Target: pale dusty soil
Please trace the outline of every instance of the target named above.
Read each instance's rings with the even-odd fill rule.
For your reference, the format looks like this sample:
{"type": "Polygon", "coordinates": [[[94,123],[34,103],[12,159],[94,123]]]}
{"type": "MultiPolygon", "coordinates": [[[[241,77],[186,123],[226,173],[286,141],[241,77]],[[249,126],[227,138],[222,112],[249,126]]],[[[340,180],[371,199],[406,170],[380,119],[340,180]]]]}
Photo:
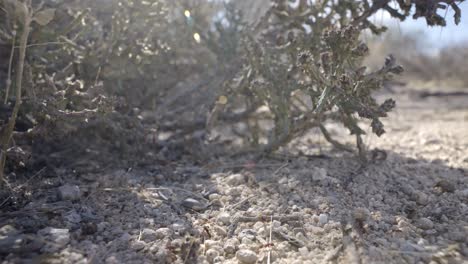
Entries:
{"type": "MultiPolygon", "coordinates": [[[[15,212],[2,211],[0,215],[0,259],[6,263],[239,263],[239,258],[246,263],[267,263],[270,255],[270,263],[468,263],[468,98],[433,98],[418,100],[406,93],[396,95],[398,109],[385,121],[388,133],[380,138],[372,136],[364,138],[370,149],[378,148],[386,152],[387,158],[361,167],[355,157],[331,150],[318,135],[313,132],[292,145],[293,150],[300,149],[307,154],[317,154],[319,144],[325,157],[308,156],[265,159],[255,164],[249,163],[247,158],[205,165],[173,164],[129,171],[108,169],[108,173],[92,174],[75,174],[63,179],[45,178],[30,182],[33,200],[24,208],[15,212]],[[57,188],[66,183],[80,187],[79,201],[68,201],[57,198],[57,188]],[[61,239],[44,233],[46,227],[63,228],[61,239]]],[[[334,136],[340,139],[344,132],[339,127],[329,126],[334,136]]]]}

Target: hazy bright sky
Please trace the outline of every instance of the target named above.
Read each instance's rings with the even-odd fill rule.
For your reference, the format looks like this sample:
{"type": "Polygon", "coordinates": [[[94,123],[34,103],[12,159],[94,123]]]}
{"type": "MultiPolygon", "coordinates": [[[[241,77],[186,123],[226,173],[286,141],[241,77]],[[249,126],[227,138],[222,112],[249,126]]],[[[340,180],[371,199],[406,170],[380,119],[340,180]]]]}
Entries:
{"type": "MultiPolygon", "coordinates": [[[[404,34],[413,31],[422,31],[426,35],[428,40],[426,49],[438,48],[453,44],[457,44],[465,42],[468,42],[468,2],[464,2],[458,6],[462,9],[462,16],[461,21],[457,27],[454,22],[453,16],[454,14],[453,9],[449,9],[446,16],[447,26],[443,28],[439,27],[428,27],[423,17],[415,20],[410,17],[404,22],[400,22],[396,19],[390,18],[388,14],[381,15],[383,13],[376,14],[374,19],[378,22],[383,21],[389,27],[396,28],[404,34]]],[[[445,12],[443,9],[439,13],[445,12]]]]}

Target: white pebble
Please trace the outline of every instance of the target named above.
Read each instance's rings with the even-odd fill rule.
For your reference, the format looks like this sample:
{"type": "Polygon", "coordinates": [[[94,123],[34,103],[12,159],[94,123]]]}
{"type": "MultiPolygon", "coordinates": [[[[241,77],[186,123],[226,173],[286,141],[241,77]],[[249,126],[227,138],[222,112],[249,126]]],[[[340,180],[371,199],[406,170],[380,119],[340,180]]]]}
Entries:
{"type": "Polygon", "coordinates": [[[230,217],[229,213],[225,212],[221,212],[218,216],[217,218],[218,222],[225,225],[229,225],[231,221],[231,215],[230,217]]]}
{"type": "Polygon", "coordinates": [[[239,250],[236,254],[236,258],[242,263],[248,264],[252,264],[256,262],[257,260],[257,254],[253,251],[246,249],[241,249],[243,250],[239,250]]]}
{"type": "Polygon", "coordinates": [[[320,214],[319,217],[319,224],[324,225],[328,222],[328,215],[326,214],[320,214]]]}
{"type": "Polygon", "coordinates": [[[231,186],[237,186],[246,183],[246,179],[245,179],[244,175],[240,174],[234,174],[229,176],[228,176],[226,180],[226,183],[231,186]]]}

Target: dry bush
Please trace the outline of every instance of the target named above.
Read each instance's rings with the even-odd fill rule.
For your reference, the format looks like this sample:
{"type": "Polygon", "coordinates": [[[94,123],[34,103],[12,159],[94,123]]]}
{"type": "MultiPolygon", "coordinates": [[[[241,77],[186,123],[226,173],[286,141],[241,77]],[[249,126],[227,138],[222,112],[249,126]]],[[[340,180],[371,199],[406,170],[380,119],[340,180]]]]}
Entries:
{"type": "MultiPolygon", "coordinates": [[[[429,25],[445,25],[445,19],[438,13],[449,6],[455,10],[455,22],[460,20],[459,0],[397,1],[397,8],[392,7],[393,0],[360,1],[298,1],[296,6],[285,0],[276,0],[257,21],[244,20],[235,6],[221,1],[171,0],[146,1],[132,0],[53,0],[43,1],[1,0],[0,11],[7,15],[0,17],[0,46],[12,51],[13,67],[1,66],[0,76],[8,76],[8,69],[17,67],[24,60],[24,75],[19,67],[10,73],[25,83],[12,82],[12,87],[23,86],[25,93],[15,98],[5,89],[1,89],[3,124],[7,124],[20,104],[9,103],[15,99],[23,102],[17,121],[24,120],[24,129],[14,128],[15,147],[5,142],[1,148],[8,151],[21,149],[30,160],[19,162],[29,168],[55,160],[58,165],[66,165],[68,160],[81,162],[84,157],[97,160],[117,155],[124,160],[139,160],[139,154],[146,154],[144,138],[146,129],[172,132],[171,140],[183,141],[202,131],[201,141],[217,139],[202,136],[206,125],[209,132],[221,122],[225,128],[240,122],[248,124],[248,131],[244,136],[245,143],[261,153],[274,151],[316,125],[333,145],[346,150],[352,150],[329,136],[323,124],[330,121],[342,123],[356,136],[359,152],[365,160],[361,136],[365,133],[356,122],[361,118],[370,119],[374,134],[381,135],[384,131],[380,118],[394,107],[394,101],[376,102],[371,92],[380,89],[383,81],[402,71],[393,57],[388,57],[377,71],[368,71],[361,63],[369,48],[357,38],[366,28],[379,35],[386,29],[375,25],[368,19],[380,9],[402,20],[411,15],[415,18],[424,17],[429,25]],[[31,24],[26,55],[13,48],[25,29],[18,26],[15,11],[6,6],[12,3],[28,4],[32,14],[42,14],[31,24]],[[270,120],[274,127],[265,129],[257,124],[260,119],[270,120]],[[257,111],[262,108],[270,109],[266,116],[259,117],[257,111]],[[70,156],[70,149],[82,156],[70,156]]],[[[9,61],[10,52],[1,51],[0,55],[3,62],[9,61]]]]}

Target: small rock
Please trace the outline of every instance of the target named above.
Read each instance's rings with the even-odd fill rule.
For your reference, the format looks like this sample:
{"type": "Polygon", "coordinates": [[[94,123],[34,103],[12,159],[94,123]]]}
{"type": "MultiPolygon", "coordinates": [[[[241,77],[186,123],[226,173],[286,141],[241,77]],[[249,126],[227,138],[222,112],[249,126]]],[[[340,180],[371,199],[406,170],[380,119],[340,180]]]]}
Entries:
{"type": "Polygon", "coordinates": [[[225,263],[225,258],[223,256],[219,256],[215,258],[214,257],[213,263],[225,263]]]}
{"type": "Polygon", "coordinates": [[[152,242],[158,238],[157,233],[158,232],[152,229],[146,228],[144,230],[143,228],[141,235],[141,239],[146,242],[152,242]]]}
{"type": "Polygon", "coordinates": [[[109,223],[107,222],[101,222],[97,224],[97,231],[101,233],[102,232],[109,226],[109,223]]]}
{"type": "Polygon", "coordinates": [[[239,245],[239,241],[236,239],[228,239],[224,245],[223,249],[227,254],[231,254],[235,253],[236,250],[238,245],[239,245]]]}
{"type": "Polygon", "coordinates": [[[422,205],[427,205],[429,203],[429,199],[428,195],[424,194],[426,193],[420,192],[416,192],[416,200],[417,204],[422,205]]]}
{"type": "Polygon", "coordinates": [[[368,219],[370,215],[370,211],[366,208],[359,207],[361,208],[356,208],[353,212],[353,216],[355,220],[359,222],[363,222],[367,220],[368,219]]]}
{"type": "Polygon", "coordinates": [[[213,249],[208,249],[206,252],[206,256],[209,262],[212,263],[213,263],[215,258],[219,256],[219,252],[217,250],[213,249]]]}
{"type": "Polygon", "coordinates": [[[210,201],[219,200],[221,197],[221,195],[217,193],[213,193],[209,195],[208,198],[210,201]]]}
{"type": "Polygon", "coordinates": [[[238,238],[241,239],[245,237],[246,238],[251,239],[249,240],[254,240],[257,235],[257,232],[255,230],[251,229],[245,229],[239,232],[241,233],[238,234],[238,238]]]}
{"type": "Polygon", "coordinates": [[[238,186],[246,183],[246,177],[244,175],[240,174],[235,174],[228,176],[226,180],[226,183],[231,186],[238,186]]]}
{"type": "Polygon", "coordinates": [[[0,236],[12,236],[20,234],[20,231],[19,231],[11,225],[5,225],[0,228],[0,236]]]}
{"type": "Polygon", "coordinates": [[[247,237],[243,237],[241,240],[241,244],[244,245],[250,245],[254,243],[253,240],[247,237]]]}
{"type": "Polygon", "coordinates": [[[217,217],[218,222],[225,225],[229,225],[231,222],[231,217],[229,213],[227,212],[221,212],[217,217]]]}
{"type": "Polygon", "coordinates": [[[405,241],[405,242],[401,244],[400,249],[401,251],[408,252],[423,251],[424,249],[424,248],[420,246],[409,242],[410,241],[405,241]]]}
{"type": "Polygon", "coordinates": [[[307,247],[302,247],[298,249],[299,252],[304,259],[308,258],[309,252],[309,251],[307,247]]]}
{"type": "Polygon", "coordinates": [[[318,220],[319,224],[324,225],[328,222],[328,215],[326,214],[321,214],[320,213],[319,218],[318,220]]]}
{"type": "Polygon", "coordinates": [[[434,187],[441,188],[439,189],[443,192],[454,192],[456,188],[455,189],[455,185],[451,182],[446,180],[440,180],[439,183],[438,181],[434,187]]]}
{"type": "Polygon", "coordinates": [[[48,253],[53,253],[59,251],[59,250],[64,248],[70,241],[70,237],[69,230],[67,229],[61,229],[49,227],[48,227],[38,231],[38,235],[42,237],[42,239],[46,242],[41,250],[48,253]]]}
{"type": "Polygon", "coordinates": [[[311,226],[308,228],[311,233],[315,235],[321,235],[325,232],[324,228],[315,226],[311,226]]]}
{"type": "Polygon", "coordinates": [[[215,232],[222,237],[224,237],[228,235],[228,232],[223,228],[217,225],[213,225],[213,227],[212,227],[215,232]]]}
{"type": "Polygon", "coordinates": [[[82,218],[81,218],[80,214],[77,213],[76,210],[71,210],[63,215],[64,220],[68,222],[69,224],[74,225],[75,225],[81,222],[82,218]]]}
{"type": "Polygon", "coordinates": [[[192,198],[188,198],[184,200],[181,204],[185,207],[196,211],[200,211],[206,209],[209,205],[206,203],[204,203],[192,198]]]}
{"type": "Polygon", "coordinates": [[[124,242],[130,241],[131,237],[131,236],[130,234],[125,232],[125,233],[122,234],[119,239],[124,242]]]}
{"type": "Polygon", "coordinates": [[[175,233],[180,235],[184,234],[187,230],[186,224],[185,226],[184,224],[179,222],[180,223],[175,223],[171,225],[172,229],[175,233]]]}
{"type": "Polygon", "coordinates": [[[69,200],[74,201],[79,200],[81,196],[81,192],[79,187],[76,185],[64,185],[58,188],[58,195],[59,199],[64,200],[69,200]]]}
{"type": "Polygon", "coordinates": [[[237,250],[236,257],[241,263],[249,264],[254,263],[257,261],[257,254],[253,251],[246,249],[242,249],[238,251],[237,250]]]}
{"type": "Polygon", "coordinates": [[[132,244],[132,248],[137,251],[139,251],[145,248],[146,244],[144,241],[136,241],[132,244]]]}
{"type": "Polygon", "coordinates": [[[182,248],[182,247],[184,244],[184,240],[179,238],[177,239],[175,239],[170,242],[171,247],[176,248],[174,249],[178,249],[182,248]]]}
{"type": "Polygon", "coordinates": [[[468,199],[468,187],[467,189],[461,190],[456,193],[460,199],[468,199]]]}
{"type": "Polygon", "coordinates": [[[218,246],[219,244],[219,242],[214,240],[205,240],[204,244],[206,249],[210,249],[218,246]]]}
{"type": "Polygon", "coordinates": [[[253,227],[255,230],[259,230],[259,229],[264,227],[266,225],[262,222],[256,222],[253,227]]]}
{"type": "Polygon", "coordinates": [[[155,234],[155,238],[157,239],[170,238],[168,237],[172,236],[172,230],[168,228],[160,228],[156,230],[155,234]]]}
{"type": "Polygon", "coordinates": [[[417,222],[417,226],[420,228],[425,230],[432,229],[434,226],[433,222],[430,219],[426,218],[420,218],[417,222]]]}
{"type": "Polygon", "coordinates": [[[82,235],[92,235],[97,232],[98,228],[96,224],[92,222],[89,222],[81,224],[81,227],[82,235]]]}

